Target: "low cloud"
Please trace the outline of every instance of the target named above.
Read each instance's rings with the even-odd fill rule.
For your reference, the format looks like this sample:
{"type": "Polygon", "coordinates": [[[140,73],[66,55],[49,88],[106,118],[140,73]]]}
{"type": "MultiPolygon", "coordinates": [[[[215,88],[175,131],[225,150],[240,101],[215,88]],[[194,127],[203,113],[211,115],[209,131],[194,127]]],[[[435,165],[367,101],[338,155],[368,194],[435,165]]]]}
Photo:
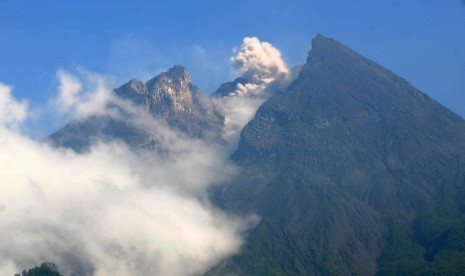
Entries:
{"type": "Polygon", "coordinates": [[[162,156],[149,152],[133,152],[124,144],[116,141],[96,144],[88,151],[82,154],[66,149],[58,149],[23,136],[5,126],[28,117],[26,105],[11,98],[11,88],[4,85],[0,86],[0,92],[8,96],[0,98],[0,106],[5,107],[1,116],[0,137],[2,148],[0,155],[0,167],[5,168],[0,173],[0,235],[4,238],[0,247],[0,274],[11,274],[45,261],[54,262],[65,275],[194,275],[201,274],[223,259],[240,251],[243,232],[255,222],[254,218],[241,218],[228,215],[214,207],[207,201],[206,190],[212,185],[218,185],[235,174],[235,168],[227,160],[227,156],[222,148],[208,145],[199,140],[188,139],[153,119],[149,120],[140,115],[131,103],[112,99],[106,84],[98,76],[88,75],[83,76],[84,80],[60,70],[60,95],[56,98],[70,108],[79,116],[86,116],[100,112],[114,116],[122,116],[118,112],[124,109],[135,126],[146,129],[168,153],[162,156]]]}
{"type": "Polygon", "coordinates": [[[60,93],[58,98],[56,102],[58,110],[64,112],[69,110],[75,106],[79,102],[78,95],[82,88],[82,85],[78,79],[63,70],[59,70],[57,73],[58,78],[60,83],[59,88],[60,93]]]}
{"type": "Polygon", "coordinates": [[[58,95],[52,102],[52,104],[59,113],[70,113],[74,118],[82,119],[94,115],[101,115],[107,112],[107,108],[111,97],[111,89],[107,86],[107,81],[103,75],[89,72],[83,69],[78,70],[80,74],[81,78],[61,69],[57,71],[57,77],[59,82],[58,95]]]}
{"type": "Polygon", "coordinates": [[[144,131],[164,150],[162,154],[144,151],[135,152],[119,141],[99,141],[83,154],[71,150],[54,148],[21,135],[16,127],[28,118],[27,103],[13,99],[11,87],[0,83],[0,140],[2,147],[0,154],[0,167],[4,168],[0,173],[0,236],[5,237],[0,246],[0,274],[11,275],[25,268],[37,265],[45,261],[54,262],[64,275],[196,275],[204,273],[224,259],[239,252],[243,241],[243,235],[258,219],[253,216],[246,218],[229,215],[216,208],[208,201],[207,190],[213,185],[220,185],[236,174],[235,167],[228,160],[228,154],[237,141],[244,125],[252,119],[258,107],[271,95],[270,90],[286,87],[290,80],[290,73],[278,50],[270,44],[252,37],[244,39],[242,46],[231,60],[233,65],[250,82],[238,85],[230,96],[214,99],[215,106],[226,115],[225,137],[230,141],[229,148],[186,137],[182,134],[169,128],[129,102],[114,97],[106,77],[79,69],[77,75],[60,69],[57,73],[59,83],[58,94],[51,102],[59,116],[68,115],[80,121],[103,115],[122,120],[144,131]]]}
{"type": "Polygon", "coordinates": [[[7,127],[17,129],[20,123],[24,121],[27,117],[27,106],[28,108],[27,102],[23,101],[17,101],[13,98],[11,93],[12,91],[12,87],[4,84],[0,82],[0,124],[7,127]]]}

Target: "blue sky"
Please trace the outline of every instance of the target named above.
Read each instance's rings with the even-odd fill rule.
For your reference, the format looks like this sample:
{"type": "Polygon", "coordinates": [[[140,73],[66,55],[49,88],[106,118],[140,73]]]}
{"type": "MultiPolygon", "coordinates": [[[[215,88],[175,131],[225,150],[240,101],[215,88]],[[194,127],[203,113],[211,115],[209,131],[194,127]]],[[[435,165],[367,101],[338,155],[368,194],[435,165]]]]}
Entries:
{"type": "Polygon", "coordinates": [[[51,1],[0,0],[0,82],[14,86],[14,96],[29,100],[32,106],[44,105],[57,91],[56,71],[61,68],[72,71],[82,67],[88,70],[114,76],[114,84],[119,85],[134,77],[144,81],[175,64],[182,64],[190,69],[193,81],[206,93],[211,93],[222,83],[235,77],[237,73],[231,68],[229,59],[233,47],[239,46],[244,36],[256,36],[280,49],[286,62],[291,66],[304,63],[313,37],[319,33],[334,38],[407,79],[415,86],[465,118],[465,3],[461,0],[411,0],[407,1],[393,0],[301,0],[237,1],[209,0],[187,1],[174,0],[166,1],[51,1]]]}

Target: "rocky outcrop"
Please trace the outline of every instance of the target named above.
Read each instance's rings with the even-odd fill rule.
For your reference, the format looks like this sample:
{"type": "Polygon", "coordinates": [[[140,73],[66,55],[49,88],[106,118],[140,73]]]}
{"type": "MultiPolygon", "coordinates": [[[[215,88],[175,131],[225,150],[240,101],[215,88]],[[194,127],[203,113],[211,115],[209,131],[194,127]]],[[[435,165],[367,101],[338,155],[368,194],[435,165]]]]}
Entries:
{"type": "MultiPolygon", "coordinates": [[[[224,121],[224,117],[214,109],[210,101],[196,86],[192,84],[188,70],[180,65],[176,65],[167,71],[162,73],[151,79],[145,84],[138,80],[134,79],[114,90],[115,95],[123,99],[132,101],[135,107],[148,114],[148,118],[153,118],[168,127],[176,130],[189,137],[205,139],[216,142],[222,142],[221,134],[224,121]]],[[[124,141],[133,148],[156,148],[156,139],[148,132],[131,124],[131,120],[127,118],[123,120],[109,116],[95,116],[82,120],[74,120],[48,137],[49,141],[58,146],[69,147],[79,151],[84,150],[96,140],[110,140],[115,139],[124,141]]]]}

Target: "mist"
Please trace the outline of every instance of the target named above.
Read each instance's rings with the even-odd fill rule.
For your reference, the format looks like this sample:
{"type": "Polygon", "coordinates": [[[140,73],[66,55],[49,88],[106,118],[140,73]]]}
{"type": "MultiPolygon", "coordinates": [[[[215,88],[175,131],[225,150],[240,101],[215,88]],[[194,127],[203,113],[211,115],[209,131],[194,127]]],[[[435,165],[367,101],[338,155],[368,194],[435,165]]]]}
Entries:
{"type": "Polygon", "coordinates": [[[30,113],[27,102],[15,100],[12,86],[0,84],[0,141],[2,145],[0,156],[0,235],[5,237],[0,249],[0,274],[12,274],[46,261],[55,263],[64,275],[196,275],[204,273],[223,260],[240,252],[245,232],[256,224],[259,219],[254,215],[240,217],[226,213],[213,206],[208,199],[208,189],[215,185],[221,185],[235,176],[237,168],[227,159],[237,142],[241,129],[254,115],[258,107],[272,95],[268,88],[285,87],[289,82],[289,71],[278,50],[270,44],[253,37],[245,39],[231,60],[232,66],[250,81],[243,85],[239,84],[229,96],[213,99],[214,106],[225,115],[224,136],[229,143],[223,144],[188,137],[154,118],[132,102],[116,97],[106,76],[79,69],[76,74],[60,69],[56,73],[58,84],[55,96],[49,100],[49,106],[55,117],[68,117],[75,121],[91,120],[103,116],[122,121],[146,134],[163,150],[159,152],[141,149],[135,150],[118,140],[98,140],[81,153],[65,148],[57,148],[45,142],[32,140],[21,133],[21,125],[27,121],[30,113]]]}
{"type": "Polygon", "coordinates": [[[11,86],[0,85],[0,140],[2,144],[0,155],[0,235],[7,238],[3,240],[0,250],[0,274],[12,274],[45,261],[56,263],[60,271],[66,275],[188,275],[202,274],[223,259],[239,252],[243,241],[242,235],[257,219],[253,217],[241,218],[226,214],[211,205],[206,198],[207,189],[213,185],[220,185],[235,173],[235,167],[227,161],[227,156],[221,147],[207,145],[202,140],[189,139],[151,118],[141,116],[132,104],[113,97],[102,79],[97,75],[88,74],[82,79],[60,69],[57,74],[60,83],[57,96],[50,101],[56,104],[57,114],[71,110],[73,117],[80,121],[97,114],[125,119],[153,134],[159,144],[166,149],[167,155],[161,156],[145,151],[135,152],[122,142],[114,141],[97,142],[84,153],[77,153],[69,149],[55,148],[45,143],[35,141],[20,134],[18,127],[27,117],[27,104],[13,99],[11,86]],[[93,87],[87,91],[83,91],[84,87],[93,87]]]}

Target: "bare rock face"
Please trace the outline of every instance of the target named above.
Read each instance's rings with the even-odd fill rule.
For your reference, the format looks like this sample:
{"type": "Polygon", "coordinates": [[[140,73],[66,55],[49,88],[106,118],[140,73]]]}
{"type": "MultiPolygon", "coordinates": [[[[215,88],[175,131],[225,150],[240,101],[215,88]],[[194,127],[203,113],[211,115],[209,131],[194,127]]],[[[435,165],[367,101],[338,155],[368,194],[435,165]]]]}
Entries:
{"type": "Polygon", "coordinates": [[[147,105],[147,101],[148,95],[147,87],[140,81],[136,79],[133,79],[127,83],[123,85],[119,88],[114,90],[115,94],[125,99],[126,99],[130,100],[139,105],[147,105]]]}
{"type": "Polygon", "coordinates": [[[115,89],[115,93],[121,97],[133,100],[136,104],[143,104],[146,112],[161,120],[171,127],[174,127],[190,136],[198,138],[215,137],[219,139],[224,119],[212,106],[209,98],[204,95],[196,86],[191,83],[191,79],[188,71],[185,67],[177,65],[162,73],[148,81],[145,85],[138,81],[133,80],[117,89],[115,89]]]}
{"type": "Polygon", "coordinates": [[[149,107],[152,108],[156,105],[169,108],[176,112],[191,114],[193,106],[197,104],[194,100],[195,97],[200,97],[196,88],[192,85],[189,73],[187,69],[179,65],[172,67],[169,71],[164,72],[150,80],[146,84],[147,90],[149,91],[150,99],[149,107]]]}
{"type": "MultiPolygon", "coordinates": [[[[225,118],[214,109],[209,99],[192,83],[188,70],[182,66],[176,65],[167,71],[160,74],[150,80],[145,84],[138,80],[134,79],[114,90],[115,95],[123,99],[132,101],[136,107],[168,127],[179,131],[188,137],[208,139],[212,141],[221,142],[221,132],[225,118]]],[[[80,151],[86,149],[95,139],[115,139],[122,140],[134,148],[145,147],[149,145],[154,146],[153,136],[141,129],[133,126],[128,122],[119,120],[105,116],[95,116],[82,121],[73,121],[53,134],[49,138],[55,145],[69,147],[80,151]]]]}

